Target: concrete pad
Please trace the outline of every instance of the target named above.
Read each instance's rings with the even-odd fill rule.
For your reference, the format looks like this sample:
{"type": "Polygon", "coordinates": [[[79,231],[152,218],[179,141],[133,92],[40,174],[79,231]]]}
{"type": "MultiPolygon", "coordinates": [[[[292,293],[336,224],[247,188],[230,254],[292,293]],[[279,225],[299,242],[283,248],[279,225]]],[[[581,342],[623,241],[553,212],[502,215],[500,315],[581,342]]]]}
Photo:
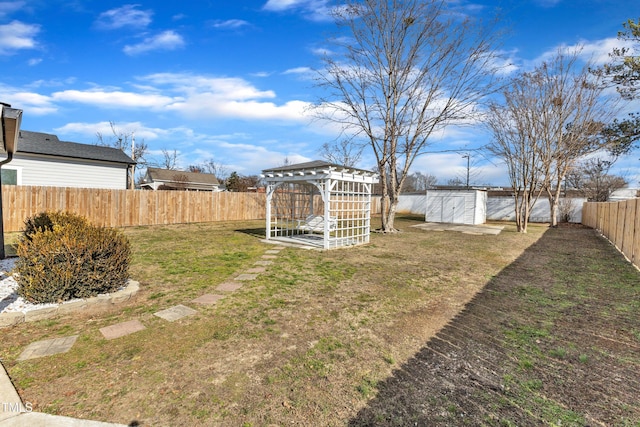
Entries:
{"type": "Polygon", "coordinates": [[[264,267],[255,267],[246,270],[246,273],[253,274],[263,273],[266,272],[266,268],[264,267]]]}
{"type": "Polygon", "coordinates": [[[261,259],[266,259],[270,260],[271,259],[277,259],[277,256],[275,255],[262,255],[261,259]]]}
{"type": "Polygon", "coordinates": [[[101,328],[100,331],[105,338],[109,340],[117,338],[137,332],[145,329],[145,327],[140,321],[136,320],[132,320],[130,321],[124,322],[109,326],[101,328]]]}
{"type": "Polygon", "coordinates": [[[0,394],[2,402],[0,402],[0,422],[8,418],[18,415],[10,409],[16,408],[16,404],[20,409],[22,402],[3,366],[0,363],[0,394]]]}
{"type": "Polygon", "coordinates": [[[479,234],[498,235],[505,228],[501,226],[482,224],[475,225],[440,223],[425,223],[423,224],[419,224],[412,226],[414,227],[430,231],[454,231],[469,234],[479,234]]]}
{"type": "Polygon", "coordinates": [[[265,266],[272,265],[273,263],[273,261],[260,260],[255,262],[254,261],[254,265],[265,266]]]}
{"type": "Polygon", "coordinates": [[[225,296],[222,295],[214,294],[205,294],[191,301],[195,303],[209,305],[214,304],[225,296]]]}
{"type": "Polygon", "coordinates": [[[250,281],[255,280],[258,276],[258,274],[245,274],[243,273],[236,277],[234,280],[239,281],[250,281]]]}
{"type": "Polygon", "coordinates": [[[277,249],[273,249],[265,251],[265,254],[277,254],[281,251],[277,249]]]}
{"type": "Polygon", "coordinates": [[[226,282],[221,284],[216,288],[216,289],[220,291],[235,291],[240,288],[242,287],[242,283],[236,282],[226,282]]]}
{"type": "Polygon", "coordinates": [[[73,336],[44,340],[35,342],[29,345],[20,355],[17,360],[19,361],[36,358],[62,353],[69,351],[78,337],[78,335],[73,336]]]}
{"type": "Polygon", "coordinates": [[[197,313],[197,311],[183,305],[177,305],[167,309],[154,313],[154,315],[170,322],[172,322],[188,316],[193,315],[197,313]]]}

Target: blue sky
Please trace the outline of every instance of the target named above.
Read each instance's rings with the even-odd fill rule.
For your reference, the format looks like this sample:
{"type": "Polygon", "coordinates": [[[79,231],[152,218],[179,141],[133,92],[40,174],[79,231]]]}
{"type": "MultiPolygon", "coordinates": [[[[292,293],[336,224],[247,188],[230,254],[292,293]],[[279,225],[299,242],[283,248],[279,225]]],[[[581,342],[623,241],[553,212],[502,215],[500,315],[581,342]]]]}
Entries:
{"type": "MultiPolygon", "coordinates": [[[[149,145],[148,161],[162,161],[162,150],[177,151],[182,168],[212,159],[227,166],[228,170],[248,175],[283,163],[286,157],[292,163],[318,159],[320,146],[336,137],[329,127],[310,120],[306,107],[318,98],[320,89],[313,87],[313,69],[321,66],[320,57],[327,48],[326,39],[335,28],[328,15],[330,0],[203,0],[183,2],[87,0],[29,0],[0,2],[0,100],[24,111],[22,129],[57,134],[61,140],[96,144],[97,132],[110,135],[109,121],[123,132],[135,132],[136,139],[149,145]]],[[[503,26],[510,29],[501,48],[514,70],[531,67],[561,46],[584,45],[583,53],[599,62],[605,61],[625,20],[639,17],[630,0],[524,0],[478,1],[455,0],[455,5],[471,15],[487,16],[500,6],[503,26]]],[[[466,174],[466,159],[458,153],[425,154],[416,161],[413,170],[434,175],[441,181],[466,174]]],[[[488,140],[478,128],[453,129],[435,141],[431,151],[478,148],[488,140]]],[[[504,167],[497,161],[472,153],[472,177],[478,182],[506,185],[504,167]]],[[[638,152],[618,161],[616,172],[625,174],[634,186],[639,182],[638,152]]],[[[376,163],[366,152],[360,166],[368,169],[376,163]]]]}

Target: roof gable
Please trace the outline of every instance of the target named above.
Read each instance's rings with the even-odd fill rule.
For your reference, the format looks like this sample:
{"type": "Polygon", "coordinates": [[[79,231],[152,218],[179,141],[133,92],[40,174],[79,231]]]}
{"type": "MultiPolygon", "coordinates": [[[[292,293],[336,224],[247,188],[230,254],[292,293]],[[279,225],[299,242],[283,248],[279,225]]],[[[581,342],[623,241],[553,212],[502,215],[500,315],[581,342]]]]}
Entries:
{"type": "Polygon", "coordinates": [[[84,144],[72,142],[60,141],[56,135],[22,130],[19,135],[17,150],[16,154],[25,153],[71,158],[93,160],[127,164],[135,164],[136,162],[128,156],[121,150],[116,148],[96,145],[84,144]]]}

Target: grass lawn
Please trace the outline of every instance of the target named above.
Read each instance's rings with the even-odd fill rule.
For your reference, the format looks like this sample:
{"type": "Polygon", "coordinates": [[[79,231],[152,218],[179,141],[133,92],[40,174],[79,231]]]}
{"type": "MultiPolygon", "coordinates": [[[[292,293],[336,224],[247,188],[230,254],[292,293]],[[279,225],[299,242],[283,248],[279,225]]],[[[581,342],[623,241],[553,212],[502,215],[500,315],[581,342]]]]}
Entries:
{"type": "MultiPolygon", "coordinates": [[[[260,242],[261,221],[132,228],[125,230],[133,245],[132,277],[142,283],[137,299],[106,311],[25,324],[1,331],[0,356],[24,401],[32,402],[35,411],[128,424],[135,421],[148,426],[203,425],[408,425],[462,424],[460,413],[476,406],[496,408],[466,419],[492,425],[593,425],[640,425],[640,408],[626,397],[616,396],[620,408],[599,419],[597,413],[556,396],[558,378],[574,373],[573,368],[594,372],[615,369],[625,392],[638,391],[638,377],[629,382],[625,376],[640,367],[640,280],[637,271],[591,230],[553,229],[531,224],[529,233],[521,236],[509,224],[499,236],[425,231],[410,227],[421,219],[407,217],[396,221],[402,232],[389,236],[373,234],[371,245],[323,252],[286,248],[262,274],[213,306],[199,306],[190,301],[249,268],[272,246],[260,242]],[[492,364],[489,392],[460,401],[440,389],[395,381],[418,361],[425,366],[437,359],[419,360],[427,348],[437,356],[451,350],[436,350],[426,344],[439,330],[445,332],[477,306],[493,308],[467,320],[469,330],[483,325],[475,336],[495,346],[492,364]],[[21,362],[15,361],[25,346],[33,341],[76,334],[80,336],[69,353],[21,362]],[[146,326],[146,330],[107,342],[98,329],[135,318],[146,326]],[[177,303],[197,309],[198,314],[170,324],[152,315],[177,303]],[[571,328],[591,333],[586,349],[571,328]],[[586,329],[574,318],[565,326],[568,314],[585,321],[586,329]],[[604,308],[589,304],[610,299],[604,308]],[[610,347],[605,337],[621,343],[610,347]],[[478,295],[491,300],[478,302],[478,295]],[[412,385],[399,391],[400,384],[412,385]]],[[[465,377],[452,370],[450,384],[465,377]]],[[[471,338],[469,343],[483,348],[471,338]]]]}

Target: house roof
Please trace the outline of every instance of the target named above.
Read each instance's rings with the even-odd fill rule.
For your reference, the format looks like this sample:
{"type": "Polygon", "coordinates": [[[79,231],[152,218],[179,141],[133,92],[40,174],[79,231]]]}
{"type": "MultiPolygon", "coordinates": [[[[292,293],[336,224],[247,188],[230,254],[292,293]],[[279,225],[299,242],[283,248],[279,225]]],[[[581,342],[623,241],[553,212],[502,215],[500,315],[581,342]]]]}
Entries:
{"type": "Polygon", "coordinates": [[[132,158],[128,156],[121,150],[116,148],[96,145],[84,144],[72,142],[60,141],[56,135],[29,131],[21,130],[19,136],[17,148],[17,154],[22,153],[27,153],[81,159],[104,161],[116,163],[133,164],[137,163],[132,158]]]}
{"type": "Polygon", "coordinates": [[[184,171],[155,168],[147,168],[147,176],[151,181],[158,182],[158,181],[165,182],[178,182],[194,184],[219,185],[219,181],[213,174],[207,173],[188,172],[184,171]]]}

